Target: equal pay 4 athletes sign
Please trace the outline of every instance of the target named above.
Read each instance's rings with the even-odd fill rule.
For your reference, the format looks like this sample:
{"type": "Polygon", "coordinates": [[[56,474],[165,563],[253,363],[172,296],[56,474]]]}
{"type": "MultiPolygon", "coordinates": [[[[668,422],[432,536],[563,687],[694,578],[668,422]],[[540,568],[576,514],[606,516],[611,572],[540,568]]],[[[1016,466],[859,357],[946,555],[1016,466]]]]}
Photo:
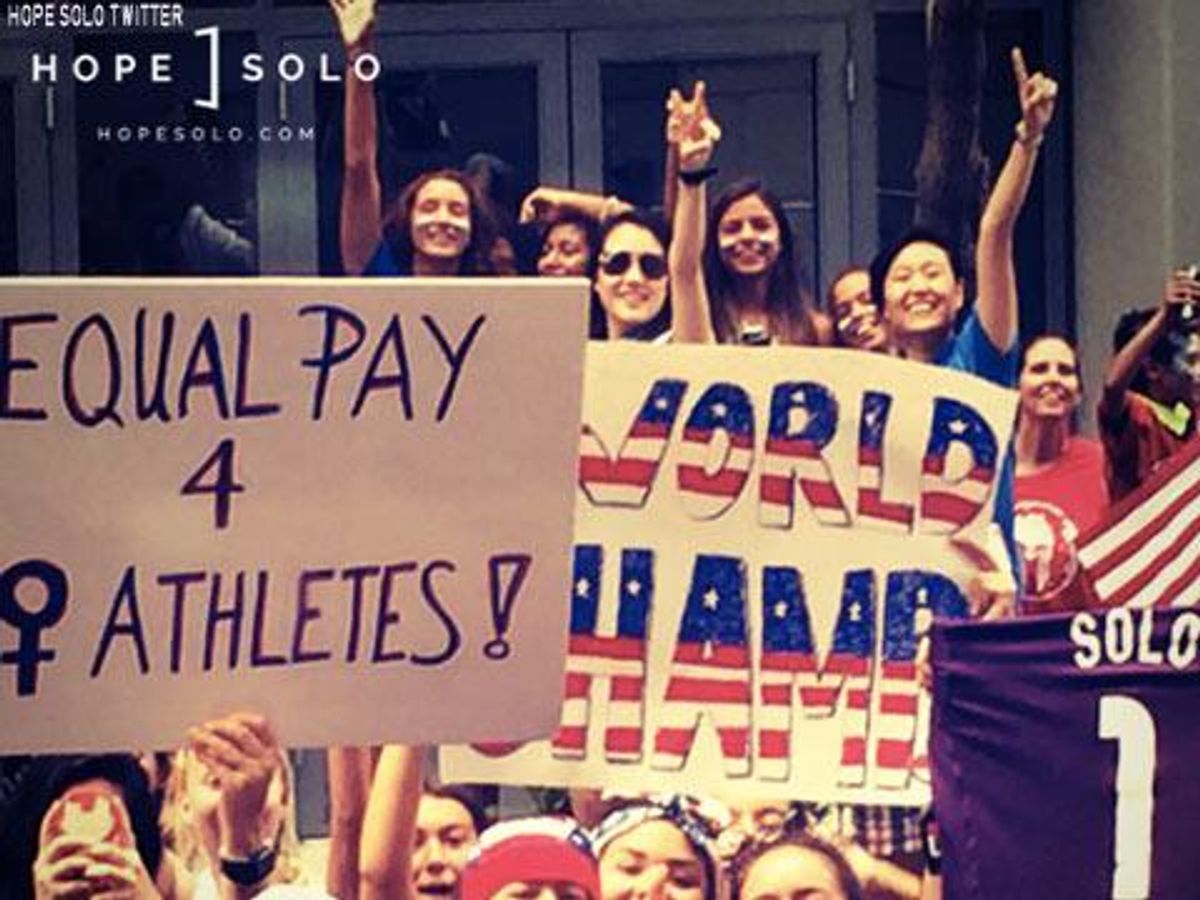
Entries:
{"type": "Polygon", "coordinates": [[[188,724],[242,707],[267,713],[288,742],[427,740],[549,734],[558,718],[568,612],[559,601],[570,581],[570,535],[582,372],[585,297],[582,285],[296,279],[240,281],[15,280],[0,283],[0,716],[0,751],[24,751],[172,746],[188,724]]]}
{"type": "Polygon", "coordinates": [[[722,780],[798,797],[918,801],[927,794],[922,757],[926,713],[915,675],[916,631],[922,617],[964,615],[970,567],[950,539],[985,530],[1015,407],[1010,393],[954,372],[850,351],[594,345],[589,348],[571,592],[571,633],[562,723],[552,742],[519,746],[494,745],[445,751],[445,776],[452,779],[664,789],[718,789],[722,780]]]}

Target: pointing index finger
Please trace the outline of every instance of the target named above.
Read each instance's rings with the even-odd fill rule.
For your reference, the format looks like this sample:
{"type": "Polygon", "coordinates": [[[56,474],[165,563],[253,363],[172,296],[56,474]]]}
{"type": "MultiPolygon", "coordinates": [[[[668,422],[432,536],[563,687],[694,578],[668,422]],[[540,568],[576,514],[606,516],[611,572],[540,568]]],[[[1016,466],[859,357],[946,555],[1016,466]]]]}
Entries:
{"type": "Polygon", "coordinates": [[[1023,88],[1029,78],[1028,71],[1022,49],[1019,47],[1013,47],[1011,53],[1014,75],[1017,85],[1019,89],[1023,88]]]}

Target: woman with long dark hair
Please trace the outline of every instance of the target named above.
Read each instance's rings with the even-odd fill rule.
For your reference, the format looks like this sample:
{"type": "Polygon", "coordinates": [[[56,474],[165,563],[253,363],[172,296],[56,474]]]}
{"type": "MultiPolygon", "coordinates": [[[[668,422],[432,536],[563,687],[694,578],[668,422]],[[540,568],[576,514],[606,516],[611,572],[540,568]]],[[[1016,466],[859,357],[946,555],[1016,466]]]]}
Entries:
{"type": "Polygon", "coordinates": [[[473,180],[461,172],[446,169],[425,173],[410,183],[386,212],[381,214],[381,188],[377,165],[377,107],[373,84],[360,78],[354,62],[372,49],[375,18],[375,0],[331,0],[347,57],[344,108],[344,160],[339,237],[344,270],[349,274],[443,276],[493,274],[494,268],[491,257],[496,237],[492,217],[473,180]]]}
{"type": "Polygon", "coordinates": [[[779,198],[759,179],[745,179],[730,185],[717,197],[709,217],[702,263],[711,303],[713,325],[719,343],[761,343],[827,345],[832,343],[832,328],[826,318],[814,310],[811,298],[800,282],[793,231],[779,198]]]}

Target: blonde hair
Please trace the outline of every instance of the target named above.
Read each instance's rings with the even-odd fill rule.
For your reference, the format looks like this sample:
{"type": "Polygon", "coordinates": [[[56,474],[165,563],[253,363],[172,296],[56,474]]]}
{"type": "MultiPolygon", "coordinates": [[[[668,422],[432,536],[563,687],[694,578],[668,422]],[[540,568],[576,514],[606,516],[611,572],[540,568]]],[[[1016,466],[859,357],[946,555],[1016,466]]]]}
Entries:
{"type": "MultiPolygon", "coordinates": [[[[188,788],[205,774],[203,764],[186,749],[181,749],[172,756],[170,773],[166,783],[160,821],[164,842],[177,856],[187,871],[197,873],[208,867],[196,824],[192,815],[188,788]]],[[[293,798],[294,773],[285,752],[279,750],[277,773],[282,780],[283,808],[277,847],[277,859],[270,881],[276,884],[310,884],[311,878],[303,865],[296,825],[293,798]]]]}

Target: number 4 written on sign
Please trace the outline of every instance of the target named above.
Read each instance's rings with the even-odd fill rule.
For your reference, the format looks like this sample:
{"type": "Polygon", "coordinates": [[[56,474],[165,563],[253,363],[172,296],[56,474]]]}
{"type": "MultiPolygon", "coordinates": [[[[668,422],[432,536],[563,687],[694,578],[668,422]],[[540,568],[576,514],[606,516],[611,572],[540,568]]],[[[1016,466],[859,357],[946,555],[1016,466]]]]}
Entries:
{"type": "Polygon", "coordinates": [[[185,482],[180,492],[183,496],[211,494],[213,498],[215,529],[222,530],[229,526],[233,495],[245,491],[245,486],[236,481],[233,438],[226,438],[219,443],[215,449],[185,482]]]}
{"type": "Polygon", "coordinates": [[[1111,694],[1100,697],[1098,715],[1098,737],[1116,741],[1118,754],[1115,781],[1114,863],[1112,900],[1144,900],[1150,896],[1153,810],[1156,761],[1156,726],[1151,712],[1143,703],[1129,696],[1111,694]]]}

